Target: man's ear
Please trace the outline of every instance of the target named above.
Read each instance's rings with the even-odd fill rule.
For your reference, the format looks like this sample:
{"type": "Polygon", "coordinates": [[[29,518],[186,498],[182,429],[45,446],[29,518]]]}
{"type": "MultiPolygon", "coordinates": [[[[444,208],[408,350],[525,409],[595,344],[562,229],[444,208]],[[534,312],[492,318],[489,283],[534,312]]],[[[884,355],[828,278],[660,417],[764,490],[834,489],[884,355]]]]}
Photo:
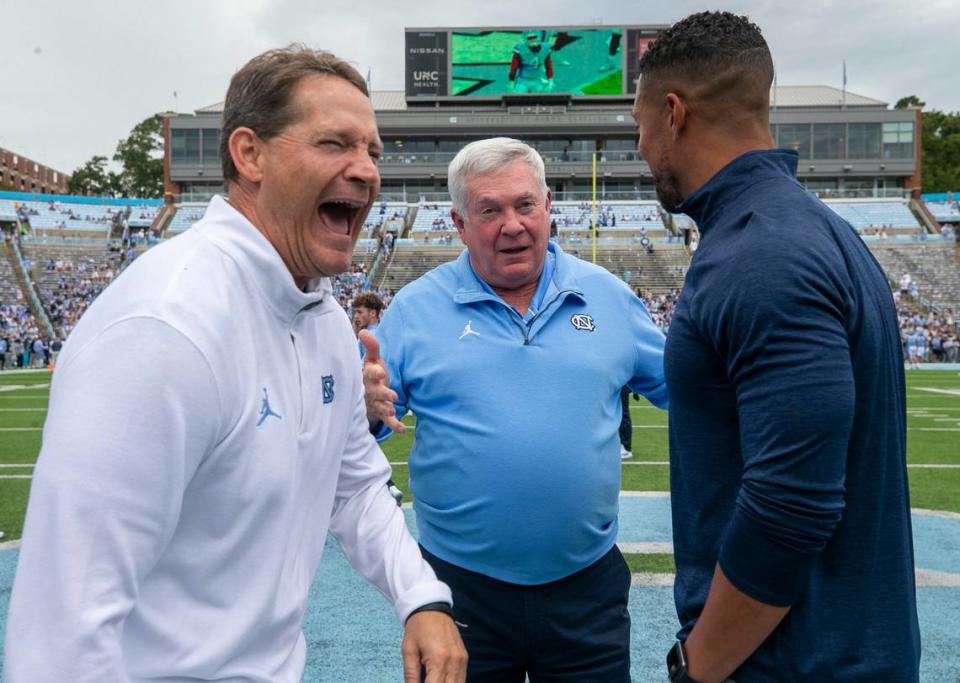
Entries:
{"type": "Polygon", "coordinates": [[[545,202],[545,208],[548,214],[549,214],[552,204],[552,192],[549,188],[546,193],[545,202]]]}
{"type": "Polygon", "coordinates": [[[451,218],[461,236],[465,228],[464,220],[460,214],[455,210],[451,208],[450,214],[451,218]]]}
{"type": "Polygon", "coordinates": [[[230,134],[228,146],[234,165],[240,177],[252,183],[260,183],[263,177],[263,142],[252,129],[245,127],[239,127],[230,134]]]}
{"type": "Polygon", "coordinates": [[[669,114],[668,118],[668,122],[674,142],[678,140],[685,127],[687,118],[689,112],[687,104],[678,94],[671,92],[666,94],[666,103],[669,114]]]}

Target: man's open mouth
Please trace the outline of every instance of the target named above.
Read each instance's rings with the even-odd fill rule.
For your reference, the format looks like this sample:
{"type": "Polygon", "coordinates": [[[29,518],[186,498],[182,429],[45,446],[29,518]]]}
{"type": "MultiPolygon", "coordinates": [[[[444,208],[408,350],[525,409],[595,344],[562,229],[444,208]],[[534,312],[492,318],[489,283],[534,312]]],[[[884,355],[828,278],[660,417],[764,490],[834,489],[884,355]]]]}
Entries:
{"type": "Polygon", "coordinates": [[[318,213],[325,228],[337,234],[349,235],[359,213],[366,203],[351,199],[333,199],[321,203],[318,208],[318,213]]]}
{"type": "Polygon", "coordinates": [[[523,246],[513,247],[500,249],[500,253],[513,254],[517,254],[521,253],[529,247],[523,246]]]}

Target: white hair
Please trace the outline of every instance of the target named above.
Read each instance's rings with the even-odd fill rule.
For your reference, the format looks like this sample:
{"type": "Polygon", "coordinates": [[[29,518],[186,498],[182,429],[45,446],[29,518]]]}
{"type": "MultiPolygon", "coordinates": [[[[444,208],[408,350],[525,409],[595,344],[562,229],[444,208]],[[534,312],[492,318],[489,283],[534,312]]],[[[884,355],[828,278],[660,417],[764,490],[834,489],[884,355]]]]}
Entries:
{"type": "Polygon", "coordinates": [[[537,151],[522,141],[504,137],[499,137],[474,141],[463,147],[451,162],[448,168],[448,188],[454,211],[460,214],[464,213],[468,201],[466,183],[468,177],[488,175],[516,160],[523,160],[529,167],[545,198],[548,191],[543,160],[537,151]]]}

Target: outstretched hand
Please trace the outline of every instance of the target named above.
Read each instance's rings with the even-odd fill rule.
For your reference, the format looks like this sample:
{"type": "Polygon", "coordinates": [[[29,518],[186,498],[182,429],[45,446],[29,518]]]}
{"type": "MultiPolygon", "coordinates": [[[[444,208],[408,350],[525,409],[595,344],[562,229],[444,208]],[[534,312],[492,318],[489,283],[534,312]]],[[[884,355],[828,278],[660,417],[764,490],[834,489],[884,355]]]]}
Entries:
{"type": "Polygon", "coordinates": [[[398,394],[389,388],[389,377],[385,361],[380,355],[379,343],[375,336],[367,330],[362,330],[358,336],[359,340],[365,348],[365,354],[362,372],[366,407],[368,420],[371,426],[381,422],[385,424],[395,433],[402,433],[406,431],[406,426],[396,418],[395,402],[398,394]]]}
{"type": "Polygon", "coordinates": [[[461,683],[465,680],[468,657],[457,627],[448,615],[437,612],[421,612],[413,615],[407,621],[401,649],[403,659],[404,683],[420,683],[422,670],[426,672],[425,683],[461,683]]]}

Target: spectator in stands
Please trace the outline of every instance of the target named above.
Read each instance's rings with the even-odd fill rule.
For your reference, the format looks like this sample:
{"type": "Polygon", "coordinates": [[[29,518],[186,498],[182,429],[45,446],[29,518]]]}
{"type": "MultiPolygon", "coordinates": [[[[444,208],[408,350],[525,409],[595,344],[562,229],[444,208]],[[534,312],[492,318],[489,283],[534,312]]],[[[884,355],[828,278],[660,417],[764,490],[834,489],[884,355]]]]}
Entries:
{"type": "Polygon", "coordinates": [[[5,370],[7,354],[10,348],[10,341],[8,337],[4,335],[5,336],[0,336],[0,371],[5,370]]]}
{"type": "Polygon", "coordinates": [[[670,395],[671,494],[679,637],[668,658],[671,680],[718,681],[917,681],[920,655],[905,451],[905,389],[893,308],[884,274],[850,226],[796,183],[797,152],[773,149],[769,126],[769,93],[773,78],[773,60],[759,29],[746,18],[723,12],[700,12],[663,31],[641,58],[634,116],[638,124],[640,154],[648,161],[664,209],[692,217],[705,237],[692,260],[668,336],[664,363],[670,395]]]}
{"type": "Polygon", "coordinates": [[[642,303],[621,280],[606,270],[567,255],[548,239],[551,201],[541,158],[533,148],[516,140],[498,138],[470,143],[452,160],[448,173],[453,222],[467,248],[456,261],[442,265],[400,290],[376,332],[386,360],[380,363],[372,336],[360,333],[369,347],[364,372],[371,425],[381,439],[403,428],[396,417],[411,409],[417,416],[417,434],[409,461],[422,552],[454,592],[454,611],[470,655],[468,679],[480,681],[522,680],[526,671],[536,680],[629,681],[629,572],[615,544],[619,474],[620,387],[627,385],[663,408],[667,401],[662,374],[662,336],[652,323],[642,303]],[[526,621],[525,609],[542,616],[526,621]]]}
{"type": "Polygon", "coordinates": [[[93,306],[74,330],[62,354],[33,483],[7,625],[5,676],[8,681],[232,680],[299,681],[307,654],[300,623],[328,529],[334,533],[351,562],[390,600],[404,627],[404,680],[417,681],[423,662],[429,681],[463,681],[466,654],[450,615],[450,593],[422,558],[386,485],[391,468],[367,431],[357,351],[348,320],[331,295],[328,277],[348,269],[356,240],[380,185],[375,161],[382,148],[364,79],[352,66],[328,53],[295,46],[258,55],[234,75],[224,103],[221,155],[229,200],[214,196],[203,219],[183,235],[149,251],[93,306]]]}

